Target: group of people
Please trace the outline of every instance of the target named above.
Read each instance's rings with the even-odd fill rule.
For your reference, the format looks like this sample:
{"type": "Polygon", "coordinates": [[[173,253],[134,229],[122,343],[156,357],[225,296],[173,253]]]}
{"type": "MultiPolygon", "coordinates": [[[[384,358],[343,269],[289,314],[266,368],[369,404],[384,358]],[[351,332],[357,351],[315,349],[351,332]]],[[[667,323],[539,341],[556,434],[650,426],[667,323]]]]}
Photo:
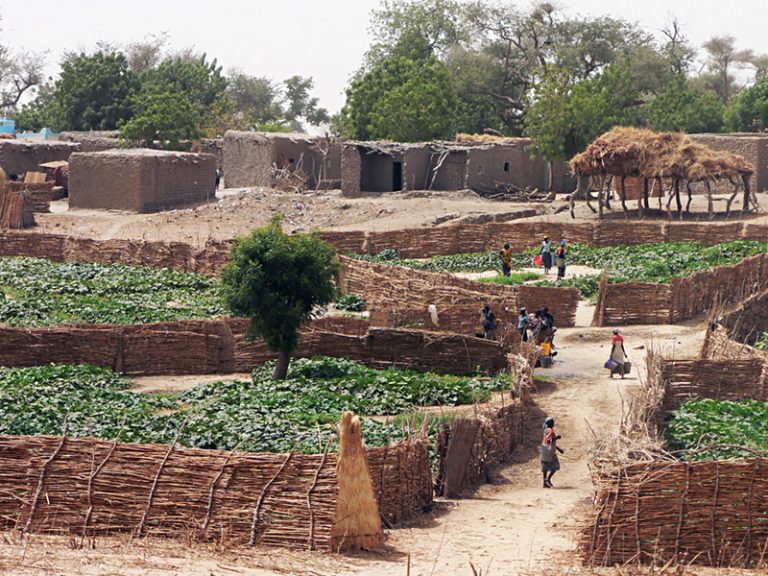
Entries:
{"type": "Polygon", "coordinates": [[[521,307],[519,311],[518,324],[517,328],[523,342],[533,340],[538,345],[546,342],[553,346],[554,335],[557,330],[554,317],[549,311],[548,306],[529,314],[526,307],[521,307]]]}
{"type": "MultiPolygon", "coordinates": [[[[547,236],[545,237],[539,249],[539,255],[541,258],[541,264],[544,268],[545,274],[548,274],[554,264],[557,269],[557,281],[564,280],[566,269],[566,240],[561,240],[557,246],[553,249],[552,243],[547,236]]],[[[505,243],[499,253],[501,260],[502,274],[507,277],[511,274],[513,253],[509,243],[505,243]]]]}

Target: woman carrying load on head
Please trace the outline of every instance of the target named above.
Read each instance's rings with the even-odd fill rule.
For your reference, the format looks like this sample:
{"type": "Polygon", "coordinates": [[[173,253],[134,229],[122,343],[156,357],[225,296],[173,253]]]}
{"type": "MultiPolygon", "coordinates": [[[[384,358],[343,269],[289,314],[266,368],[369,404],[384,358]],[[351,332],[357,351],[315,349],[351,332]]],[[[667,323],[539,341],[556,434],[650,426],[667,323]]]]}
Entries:
{"type": "Polygon", "coordinates": [[[544,488],[552,488],[553,486],[551,481],[552,477],[560,468],[557,452],[564,455],[564,451],[557,446],[557,441],[562,437],[555,432],[555,422],[552,416],[548,416],[543,423],[543,437],[540,452],[541,467],[542,471],[544,488]]]}
{"type": "Polygon", "coordinates": [[[542,264],[544,268],[545,274],[548,274],[552,266],[552,250],[551,243],[547,237],[545,237],[540,248],[540,252],[542,259],[542,264]]]}
{"type": "Polygon", "coordinates": [[[625,362],[627,358],[624,346],[624,340],[620,332],[619,328],[614,328],[613,331],[612,346],[610,360],[612,363],[610,367],[610,378],[613,378],[613,374],[619,374],[623,380],[625,373],[625,362]]]}

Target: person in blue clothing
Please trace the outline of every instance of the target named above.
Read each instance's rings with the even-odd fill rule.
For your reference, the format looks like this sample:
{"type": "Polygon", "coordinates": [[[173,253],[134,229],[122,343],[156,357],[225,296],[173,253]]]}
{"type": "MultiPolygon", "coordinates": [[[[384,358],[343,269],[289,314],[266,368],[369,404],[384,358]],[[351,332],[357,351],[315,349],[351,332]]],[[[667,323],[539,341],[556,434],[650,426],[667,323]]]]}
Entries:
{"type": "Polygon", "coordinates": [[[552,266],[552,250],[551,243],[547,237],[545,237],[540,248],[540,254],[542,258],[542,263],[545,273],[548,274],[552,266]]]}

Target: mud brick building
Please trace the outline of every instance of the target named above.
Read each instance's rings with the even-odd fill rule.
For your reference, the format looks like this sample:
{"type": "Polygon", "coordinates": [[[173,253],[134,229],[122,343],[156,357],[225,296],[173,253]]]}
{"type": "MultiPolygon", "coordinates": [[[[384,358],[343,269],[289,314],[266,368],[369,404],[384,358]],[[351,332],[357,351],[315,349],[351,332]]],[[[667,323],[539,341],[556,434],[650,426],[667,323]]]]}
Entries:
{"type": "Polygon", "coordinates": [[[119,210],[138,212],[154,212],[207,202],[214,198],[216,157],[210,154],[198,154],[142,149],[127,149],[73,154],[70,159],[69,191],[71,208],[119,210]]]}
{"type": "Polygon", "coordinates": [[[70,155],[80,149],[79,144],[68,142],[20,140],[0,140],[0,166],[8,177],[15,177],[20,178],[27,172],[36,172],[41,171],[40,164],[56,161],[65,161],[69,159],[70,155]]]}
{"type": "Polygon", "coordinates": [[[341,156],[340,144],[334,140],[321,137],[315,137],[304,134],[266,133],[238,131],[227,131],[224,136],[223,149],[223,166],[224,180],[227,187],[274,187],[279,170],[286,170],[303,174],[305,188],[340,188],[341,172],[341,156]]]}

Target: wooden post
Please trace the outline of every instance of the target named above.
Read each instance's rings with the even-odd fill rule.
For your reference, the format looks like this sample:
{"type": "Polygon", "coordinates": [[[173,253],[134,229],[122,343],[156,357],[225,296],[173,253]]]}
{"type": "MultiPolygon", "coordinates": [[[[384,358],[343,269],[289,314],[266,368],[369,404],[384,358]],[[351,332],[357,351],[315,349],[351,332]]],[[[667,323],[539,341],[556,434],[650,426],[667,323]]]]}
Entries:
{"type": "Polygon", "coordinates": [[[626,175],[622,175],[620,183],[621,185],[621,202],[622,208],[625,214],[625,220],[627,217],[628,209],[626,205],[626,190],[625,185],[626,175]]]}
{"type": "Polygon", "coordinates": [[[708,215],[711,220],[714,214],[713,205],[712,191],[710,181],[708,178],[705,182],[706,184],[708,204],[708,215]]]}
{"type": "MultiPolygon", "coordinates": [[[[692,202],[692,195],[691,184],[690,180],[686,182],[686,188],[688,200],[687,199],[686,210],[685,210],[688,214],[690,211],[690,206],[692,202]]],[[[711,194],[710,197],[711,199],[711,194]]]]}
{"type": "Polygon", "coordinates": [[[648,179],[644,177],[643,180],[643,205],[645,210],[649,210],[649,186],[648,179]]]}

